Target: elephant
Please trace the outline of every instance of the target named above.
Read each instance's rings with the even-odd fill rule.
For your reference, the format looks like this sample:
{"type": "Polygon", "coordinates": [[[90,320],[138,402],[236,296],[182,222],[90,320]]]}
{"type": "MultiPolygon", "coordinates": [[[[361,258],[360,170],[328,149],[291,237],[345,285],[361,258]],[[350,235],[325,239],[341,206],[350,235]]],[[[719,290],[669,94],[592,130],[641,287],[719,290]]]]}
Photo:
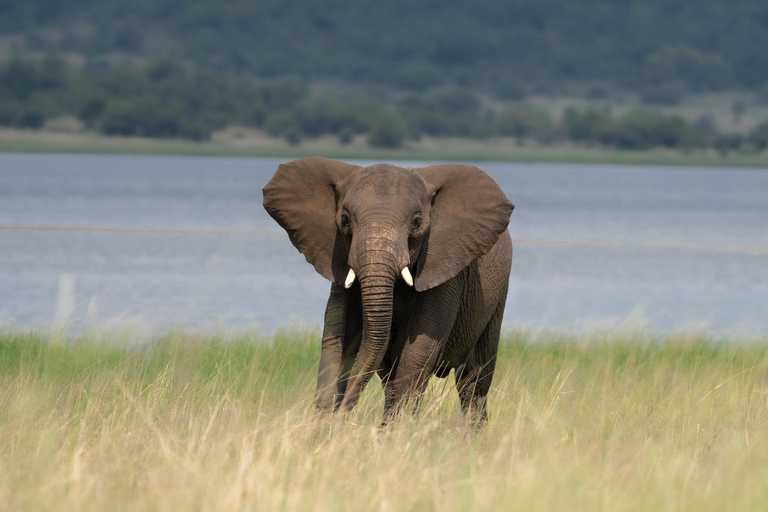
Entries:
{"type": "Polygon", "coordinates": [[[473,423],[481,425],[487,421],[487,397],[494,372],[512,262],[512,241],[507,227],[514,207],[494,180],[476,166],[454,164],[436,165],[419,168],[403,168],[383,163],[364,167],[320,157],[310,157],[282,164],[263,190],[263,206],[288,234],[291,241],[318,273],[332,283],[325,311],[315,402],[318,411],[351,411],[374,372],[380,377],[384,390],[384,426],[408,403],[416,409],[431,375],[444,379],[453,368],[462,411],[473,423]]]}

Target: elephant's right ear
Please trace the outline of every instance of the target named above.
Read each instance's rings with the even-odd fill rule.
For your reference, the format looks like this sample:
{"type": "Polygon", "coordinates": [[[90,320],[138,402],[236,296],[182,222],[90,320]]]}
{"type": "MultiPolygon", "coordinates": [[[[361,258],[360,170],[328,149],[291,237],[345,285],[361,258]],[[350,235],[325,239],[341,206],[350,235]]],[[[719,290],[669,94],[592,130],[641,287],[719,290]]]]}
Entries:
{"type": "Polygon", "coordinates": [[[351,173],[361,167],[317,156],[281,164],[269,183],[263,189],[263,204],[268,213],[286,230],[293,244],[323,277],[339,284],[343,283],[348,272],[346,250],[343,240],[339,237],[335,221],[337,206],[337,186],[351,173]]]}

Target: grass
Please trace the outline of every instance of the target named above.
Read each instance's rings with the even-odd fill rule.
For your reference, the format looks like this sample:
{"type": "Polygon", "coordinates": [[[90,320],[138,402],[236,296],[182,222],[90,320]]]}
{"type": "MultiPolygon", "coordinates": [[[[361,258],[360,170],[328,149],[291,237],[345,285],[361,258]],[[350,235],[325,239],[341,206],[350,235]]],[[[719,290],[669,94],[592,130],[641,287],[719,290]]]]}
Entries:
{"type": "Polygon", "coordinates": [[[484,140],[424,137],[419,142],[407,142],[404,147],[396,149],[373,148],[368,146],[364,136],[358,136],[350,145],[341,145],[335,137],[327,136],[307,140],[297,146],[290,146],[283,140],[270,137],[258,130],[232,127],[215,133],[211,141],[200,142],[132,137],[108,137],[91,132],[74,132],[47,130],[39,131],[0,129],[0,152],[128,154],[263,157],[291,159],[309,156],[322,156],[341,159],[436,161],[474,161],[577,163],[651,165],[743,167],[768,167],[768,152],[756,153],[733,153],[723,156],[712,150],[697,150],[688,152],[670,149],[657,149],[634,151],[594,147],[584,147],[567,144],[544,146],[530,142],[521,146],[512,138],[484,140]]]}
{"type": "Polygon", "coordinates": [[[0,334],[0,498],[3,510],[197,510],[440,511],[541,510],[680,511],[765,510],[768,506],[768,342],[721,340],[702,335],[650,335],[642,333],[606,333],[580,337],[555,334],[534,336],[525,331],[509,331],[504,336],[490,402],[492,419],[482,433],[471,433],[462,419],[450,380],[433,379],[419,419],[403,419],[380,433],[381,389],[375,382],[369,386],[359,406],[348,419],[316,417],[311,405],[320,333],[296,331],[264,339],[254,335],[171,333],[141,344],[118,335],[87,334],[71,339],[53,333],[7,332],[0,334]]]}

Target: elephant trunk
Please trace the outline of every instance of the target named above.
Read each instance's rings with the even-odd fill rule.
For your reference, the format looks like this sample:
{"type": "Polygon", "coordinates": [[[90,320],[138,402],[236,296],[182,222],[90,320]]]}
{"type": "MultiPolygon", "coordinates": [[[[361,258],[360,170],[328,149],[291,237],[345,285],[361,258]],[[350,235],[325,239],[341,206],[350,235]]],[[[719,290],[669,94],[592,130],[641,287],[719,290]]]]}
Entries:
{"type": "Polygon", "coordinates": [[[343,402],[344,407],[347,411],[355,406],[365,386],[373,375],[380,367],[388,347],[391,331],[394,287],[398,272],[398,260],[393,242],[386,238],[365,238],[365,249],[359,253],[357,260],[357,273],[361,289],[363,330],[360,350],[351,371],[350,380],[343,402]]]}

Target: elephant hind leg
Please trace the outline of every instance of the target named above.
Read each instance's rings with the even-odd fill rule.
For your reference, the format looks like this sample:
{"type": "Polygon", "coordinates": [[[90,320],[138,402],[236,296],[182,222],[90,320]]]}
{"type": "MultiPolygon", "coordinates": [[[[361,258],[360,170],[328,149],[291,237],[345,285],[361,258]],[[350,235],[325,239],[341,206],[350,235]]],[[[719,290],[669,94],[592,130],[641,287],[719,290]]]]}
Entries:
{"type": "Polygon", "coordinates": [[[505,305],[503,301],[497,308],[483,332],[479,338],[475,347],[464,365],[456,368],[455,375],[456,387],[459,395],[462,411],[474,426],[481,427],[487,420],[487,397],[491,384],[495,368],[503,314],[505,305]]]}

